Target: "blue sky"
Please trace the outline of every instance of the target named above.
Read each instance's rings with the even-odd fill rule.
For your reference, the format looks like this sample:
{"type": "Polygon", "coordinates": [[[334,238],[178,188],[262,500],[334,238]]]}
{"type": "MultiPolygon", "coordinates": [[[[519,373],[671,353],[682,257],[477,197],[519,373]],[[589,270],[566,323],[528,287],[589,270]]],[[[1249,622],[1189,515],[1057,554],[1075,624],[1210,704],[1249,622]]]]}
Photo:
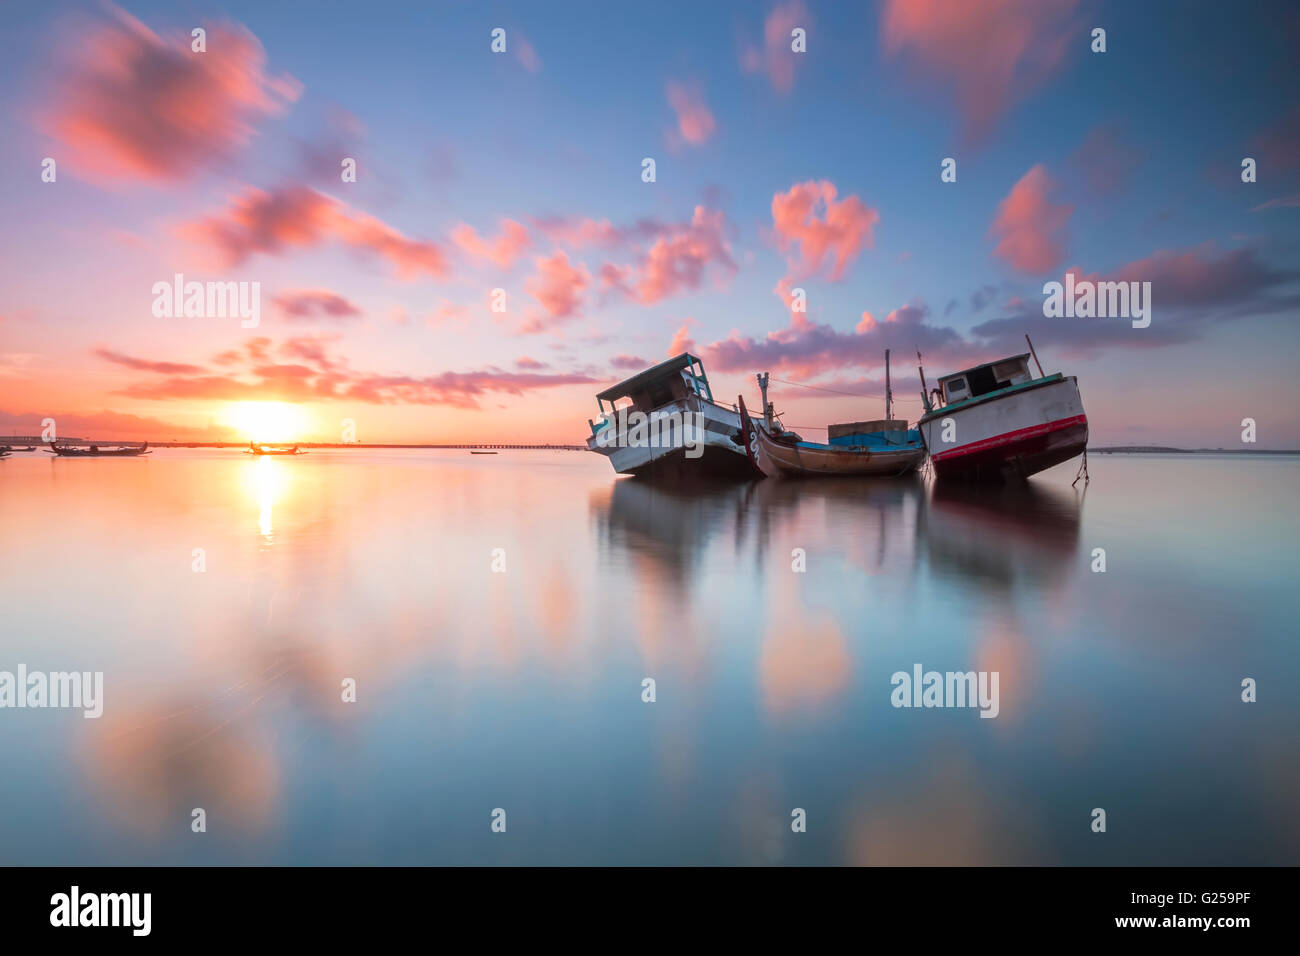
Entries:
{"type": "MultiPolygon", "coordinates": [[[[1004,343],[973,332],[992,319],[1019,318],[1049,366],[1079,375],[1096,442],[1235,443],[1242,416],[1258,418],[1265,446],[1300,446],[1291,361],[1297,344],[1295,296],[1300,184],[1295,7],[1282,3],[1058,3],[891,9],[891,4],[264,4],[20,4],[0,42],[5,128],[6,290],[0,304],[0,414],[113,412],[190,429],[222,424],[221,405],[242,397],[303,401],[322,437],[348,411],[375,440],[531,435],[579,440],[600,384],[630,373],[612,358],[662,359],[682,324],[729,399],[765,367],[732,367],[711,347],[731,336],[759,345],[775,333],[789,341],[751,353],[779,376],[875,395],[880,368],[813,351],[774,287],[787,275],[809,295],[805,321],[850,337],[867,311],[877,320],[910,306],[930,330],[951,330],[960,343],[926,361],[931,376],[962,360],[995,358],[1004,343]],[[241,24],[261,46],[260,77],[292,77],[301,92],[272,112],[217,101],[247,124],[247,134],[213,144],[212,157],[161,160],[164,175],[115,176],[82,156],[67,121],[78,92],[67,63],[95,62],[126,15],[148,27],[163,48],[196,24],[241,24]],[[187,225],[230,215],[233,197],[301,186],[318,191],[412,239],[437,244],[451,260],[445,274],[399,277],[384,259],[326,238],[217,265],[185,238],[187,225]],[[256,333],[212,323],[162,325],[148,313],[148,287],[173,273],[261,281],[266,297],[327,289],[355,307],[355,319],[284,322],[271,307],[256,333]],[[1152,266],[1155,334],[1108,334],[1099,345],[1039,313],[1043,284],[1070,267],[1107,277],[1163,254],[1179,268],[1152,266]],[[780,246],[772,199],[804,183],[832,183],[839,202],[854,196],[877,217],[841,276],[797,267],[800,245],[780,246]],[[602,265],[643,271],[656,238],[689,240],[695,207],[722,213],[728,262],[706,258],[701,277],[657,298],[599,289],[602,265]],[[317,336],[353,376],[329,395],[310,377],[311,401],[252,371],[210,361],[256,337],[317,336]],[[1006,262],[991,231],[1002,202],[1039,165],[1052,185],[1043,201],[1069,212],[1048,268],[1006,262]],[[620,248],[566,247],[536,225],[547,218],[659,224],[620,248]],[[491,238],[506,218],[529,230],[528,248],[505,267],[457,254],[449,236],[461,224],[491,238]],[[590,276],[571,315],[551,315],[528,289],[558,252],[590,276]],[[1010,90],[972,98],[989,67],[955,40],[974,7],[969,45],[1007,42],[1019,60],[1010,90]],[[669,87],[689,88],[715,125],[700,143],[682,142],[669,87]],[[806,54],[764,47],[765,21],[776,15],[807,26],[806,54]],[[790,89],[744,61],[751,46],[761,56],[797,56],[790,89]],[[358,183],[329,182],[308,160],[344,154],[359,160],[358,183]],[[163,387],[142,362],[202,366],[204,382],[163,387]],[[515,373],[523,356],[572,383],[519,379],[496,391],[491,371],[515,373]],[[486,294],[499,286],[510,293],[511,321],[486,311],[486,294]],[[57,185],[39,182],[41,157],[65,157],[57,185]],[[1259,182],[1240,182],[1241,157],[1260,154],[1259,182]],[[399,393],[376,385],[400,375],[425,383],[399,393]],[[892,46],[885,24],[892,11],[909,22],[892,46]],[[942,158],[957,159],[957,183],[939,182],[942,158]],[[488,50],[493,27],[507,30],[507,54],[488,50]],[[1107,29],[1107,52],[1089,51],[1092,27],[1107,29]],[[657,182],[641,182],[641,159],[656,158],[657,182]],[[470,392],[437,377],[478,374],[470,392]],[[531,67],[518,55],[521,43],[537,52],[531,67]],[[138,361],[105,361],[96,348],[138,361]],[[522,331],[529,309],[541,331],[522,331]]],[[[802,422],[859,416],[863,402],[790,389],[776,399],[802,422]]],[[[100,117],[110,148],[127,148],[144,106],[124,104],[100,117]]],[[[901,327],[889,343],[905,361],[913,343],[901,327]]]]}

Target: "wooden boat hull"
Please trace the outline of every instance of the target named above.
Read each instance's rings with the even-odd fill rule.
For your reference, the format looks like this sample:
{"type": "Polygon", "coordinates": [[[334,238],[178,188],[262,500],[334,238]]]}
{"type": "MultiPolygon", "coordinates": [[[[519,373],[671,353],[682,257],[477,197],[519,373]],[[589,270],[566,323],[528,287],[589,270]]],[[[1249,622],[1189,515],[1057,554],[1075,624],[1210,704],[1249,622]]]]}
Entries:
{"type": "Polygon", "coordinates": [[[900,476],[913,471],[924,459],[926,452],[923,445],[907,446],[896,450],[850,449],[798,441],[779,441],[768,434],[764,426],[750,418],[741,398],[741,405],[749,455],[755,467],[770,477],[853,476],[900,476]]]}
{"type": "Polygon", "coordinates": [[[1071,377],[1050,381],[985,402],[951,410],[941,408],[922,419],[920,430],[929,450],[936,477],[948,480],[983,481],[1021,480],[1084,453],[1088,439],[1088,424],[1075,378],[1071,377]],[[943,442],[944,420],[951,420],[952,442],[943,442]]]}
{"type": "Polygon", "coordinates": [[[96,458],[109,457],[139,457],[150,453],[147,444],[137,448],[119,448],[111,450],[92,448],[83,448],[62,447],[52,444],[49,450],[58,457],[92,457],[96,458]]]}

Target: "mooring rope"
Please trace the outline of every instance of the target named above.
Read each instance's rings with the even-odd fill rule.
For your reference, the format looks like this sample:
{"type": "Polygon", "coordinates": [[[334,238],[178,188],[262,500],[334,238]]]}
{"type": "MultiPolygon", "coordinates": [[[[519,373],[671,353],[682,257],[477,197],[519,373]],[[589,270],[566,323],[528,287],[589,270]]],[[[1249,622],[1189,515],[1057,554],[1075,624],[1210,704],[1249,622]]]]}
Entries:
{"type": "Polygon", "coordinates": [[[827,392],[854,397],[865,398],[872,398],[880,396],[873,396],[827,388],[822,386],[811,385],[773,378],[772,380],[784,384],[827,392]]]}
{"type": "MultiPolygon", "coordinates": [[[[850,392],[819,386],[773,378],[771,381],[803,388],[827,392],[834,394],[867,399],[878,399],[883,396],[850,392]]],[[[894,404],[917,402],[916,396],[894,394],[893,399],[894,404]]]]}

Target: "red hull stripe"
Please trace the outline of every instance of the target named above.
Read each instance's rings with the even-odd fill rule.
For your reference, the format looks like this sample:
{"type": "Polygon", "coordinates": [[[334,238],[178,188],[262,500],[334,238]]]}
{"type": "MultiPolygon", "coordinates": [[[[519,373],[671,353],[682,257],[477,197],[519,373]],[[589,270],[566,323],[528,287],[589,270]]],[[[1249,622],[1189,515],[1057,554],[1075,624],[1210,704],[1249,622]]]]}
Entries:
{"type": "Polygon", "coordinates": [[[1086,415],[1079,415],[1010,432],[931,456],[936,462],[960,457],[1000,447],[1005,445],[1046,435],[1054,432],[1087,424],[1086,415]]]}

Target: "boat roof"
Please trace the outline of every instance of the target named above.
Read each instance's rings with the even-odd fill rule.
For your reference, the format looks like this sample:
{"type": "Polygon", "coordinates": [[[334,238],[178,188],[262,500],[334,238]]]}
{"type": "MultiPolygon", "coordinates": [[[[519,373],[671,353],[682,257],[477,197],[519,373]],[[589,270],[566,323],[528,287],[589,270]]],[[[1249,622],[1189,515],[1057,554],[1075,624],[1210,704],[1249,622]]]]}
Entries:
{"type": "Polygon", "coordinates": [[[1000,364],[1008,361],[1026,359],[1030,358],[1030,353],[1021,353],[1021,354],[1009,356],[943,375],[937,380],[940,382],[969,373],[978,369],[1000,364]]]}
{"type": "Polygon", "coordinates": [[[635,375],[598,393],[597,399],[611,401],[628,395],[643,388],[654,381],[689,367],[700,360],[697,356],[684,352],[635,375]]]}

